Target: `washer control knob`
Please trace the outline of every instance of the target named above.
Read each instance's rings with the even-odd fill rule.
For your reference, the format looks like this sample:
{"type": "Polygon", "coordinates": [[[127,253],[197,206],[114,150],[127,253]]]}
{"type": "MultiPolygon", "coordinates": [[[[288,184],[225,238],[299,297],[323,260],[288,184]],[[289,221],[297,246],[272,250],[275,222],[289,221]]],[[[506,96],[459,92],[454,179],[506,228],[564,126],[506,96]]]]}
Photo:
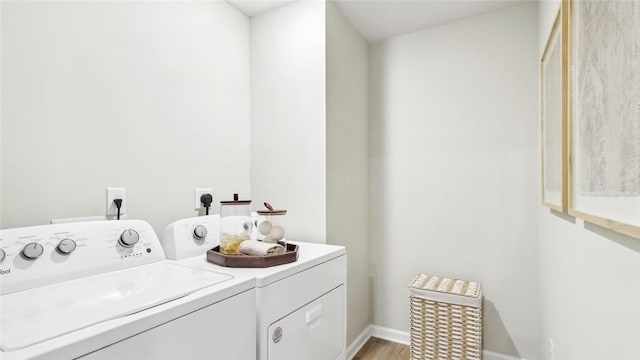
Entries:
{"type": "Polygon", "coordinates": [[[75,250],[77,245],[75,241],[69,238],[65,238],[60,241],[57,246],[56,249],[60,254],[67,255],[74,251],[75,250]]]}
{"type": "Polygon", "coordinates": [[[41,256],[43,254],[44,250],[43,246],[42,245],[38,243],[33,242],[25,245],[21,253],[23,257],[29,260],[34,260],[41,256]]]}
{"type": "Polygon", "coordinates": [[[208,232],[207,228],[205,226],[201,225],[197,225],[193,230],[193,235],[194,239],[199,240],[203,240],[206,236],[208,232]]]}
{"type": "Polygon", "coordinates": [[[6,254],[4,250],[0,249],[0,262],[4,261],[5,257],[6,259],[6,254]]]}
{"type": "Polygon", "coordinates": [[[138,232],[132,229],[128,229],[121,233],[118,243],[122,246],[126,248],[130,248],[134,246],[139,240],[139,236],[138,232]]]}

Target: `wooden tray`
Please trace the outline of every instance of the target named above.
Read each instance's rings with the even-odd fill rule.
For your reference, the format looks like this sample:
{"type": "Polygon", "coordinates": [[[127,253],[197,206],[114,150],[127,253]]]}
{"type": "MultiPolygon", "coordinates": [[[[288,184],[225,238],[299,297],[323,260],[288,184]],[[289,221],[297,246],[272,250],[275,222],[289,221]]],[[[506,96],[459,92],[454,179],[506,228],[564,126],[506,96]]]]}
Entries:
{"type": "Polygon", "coordinates": [[[225,267],[252,268],[263,268],[295,262],[298,258],[298,246],[290,243],[287,246],[287,250],[285,253],[277,255],[261,256],[237,255],[228,255],[220,252],[219,245],[207,251],[207,261],[225,267]]]}

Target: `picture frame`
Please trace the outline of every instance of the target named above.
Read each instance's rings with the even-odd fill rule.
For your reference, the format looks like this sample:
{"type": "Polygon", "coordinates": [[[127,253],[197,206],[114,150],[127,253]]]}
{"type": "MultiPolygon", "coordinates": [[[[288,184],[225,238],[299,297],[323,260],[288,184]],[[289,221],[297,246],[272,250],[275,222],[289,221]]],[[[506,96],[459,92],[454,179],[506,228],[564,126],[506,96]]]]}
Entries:
{"type": "Polygon", "coordinates": [[[566,111],[567,93],[566,84],[566,39],[563,27],[562,16],[563,11],[561,6],[556,17],[546,43],[540,62],[541,86],[541,175],[541,190],[542,204],[560,212],[566,212],[568,204],[566,151],[567,147],[567,134],[566,111]]]}
{"type": "Polygon", "coordinates": [[[632,44],[640,42],[640,26],[637,21],[640,16],[640,2],[606,2],[590,0],[563,0],[563,7],[567,9],[566,27],[569,38],[568,58],[570,65],[569,80],[568,147],[569,151],[568,184],[569,214],[590,223],[636,238],[640,239],[640,50],[632,44]]]}

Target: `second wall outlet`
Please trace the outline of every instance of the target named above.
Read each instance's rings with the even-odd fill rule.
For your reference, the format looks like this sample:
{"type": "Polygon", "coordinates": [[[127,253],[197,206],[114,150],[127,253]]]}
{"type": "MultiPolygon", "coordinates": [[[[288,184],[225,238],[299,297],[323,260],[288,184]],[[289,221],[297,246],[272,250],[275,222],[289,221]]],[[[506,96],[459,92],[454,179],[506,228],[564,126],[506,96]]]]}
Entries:
{"type": "Polygon", "coordinates": [[[120,215],[122,216],[126,214],[126,208],[127,204],[126,197],[126,192],[125,188],[121,187],[108,187],[106,190],[106,205],[107,211],[106,216],[117,216],[117,208],[113,200],[116,199],[122,199],[122,205],[120,211],[120,215]]]}
{"type": "Polygon", "coordinates": [[[200,199],[202,195],[206,194],[210,194],[213,195],[212,193],[212,189],[210,188],[195,188],[194,195],[194,210],[199,210],[204,207],[203,206],[200,199]]]}

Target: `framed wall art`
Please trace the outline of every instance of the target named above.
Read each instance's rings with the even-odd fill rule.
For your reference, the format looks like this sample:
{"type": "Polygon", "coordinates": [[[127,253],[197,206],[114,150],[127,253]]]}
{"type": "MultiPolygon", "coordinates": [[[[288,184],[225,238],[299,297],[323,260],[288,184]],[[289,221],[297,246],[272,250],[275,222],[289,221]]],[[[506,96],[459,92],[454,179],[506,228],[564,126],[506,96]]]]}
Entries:
{"type": "Polygon", "coordinates": [[[569,128],[569,214],[606,228],[640,239],[640,20],[640,1],[619,1],[581,0],[565,2],[564,7],[568,9],[570,75],[569,128]]]}
{"type": "Polygon", "coordinates": [[[564,46],[563,31],[561,17],[562,9],[559,10],[546,44],[541,60],[541,125],[542,203],[550,208],[563,212],[567,210],[567,199],[566,144],[566,122],[565,103],[566,84],[564,77],[565,57],[563,53],[564,46]]]}

